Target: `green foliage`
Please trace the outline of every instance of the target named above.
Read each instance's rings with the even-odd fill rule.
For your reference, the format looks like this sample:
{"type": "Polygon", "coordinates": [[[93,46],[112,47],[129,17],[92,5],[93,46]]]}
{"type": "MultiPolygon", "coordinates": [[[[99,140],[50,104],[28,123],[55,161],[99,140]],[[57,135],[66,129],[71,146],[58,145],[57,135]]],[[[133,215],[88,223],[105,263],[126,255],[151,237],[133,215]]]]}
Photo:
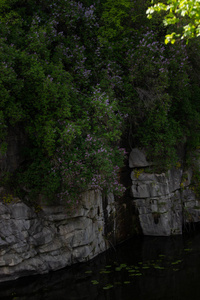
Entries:
{"type": "Polygon", "coordinates": [[[134,16],[132,15],[133,3],[129,0],[107,0],[103,5],[103,10],[101,18],[103,24],[104,25],[100,27],[99,32],[99,37],[101,42],[109,41],[115,39],[119,36],[124,34],[124,30],[130,29],[131,28],[127,26],[127,21],[129,22],[133,20],[134,16]]]}
{"type": "Polygon", "coordinates": [[[137,180],[140,176],[144,171],[144,169],[138,169],[134,170],[134,176],[137,180]]]}
{"type": "Polygon", "coordinates": [[[70,207],[78,206],[78,195],[88,189],[99,189],[121,195],[124,189],[119,182],[120,168],[123,164],[125,150],[120,148],[122,141],[129,140],[129,147],[140,146],[146,148],[150,158],[163,168],[169,167],[177,161],[177,146],[187,139],[188,149],[200,146],[200,129],[199,118],[200,108],[199,97],[200,93],[198,60],[200,47],[198,40],[194,39],[188,47],[180,43],[165,45],[164,38],[166,31],[159,16],[150,21],[146,17],[146,12],[149,2],[122,0],[107,0],[100,2],[90,0],[82,2],[63,0],[30,1],[6,0],[1,2],[0,11],[0,30],[1,36],[0,59],[0,127],[1,153],[6,152],[6,141],[8,129],[14,127],[23,128],[27,140],[23,149],[24,162],[11,177],[13,185],[25,198],[34,199],[40,197],[51,200],[62,200],[70,207]]]}
{"type": "Polygon", "coordinates": [[[10,194],[5,195],[3,197],[3,201],[5,204],[9,204],[14,201],[13,196],[10,194]]]}
{"type": "MultiPolygon", "coordinates": [[[[174,44],[177,39],[184,39],[188,40],[188,39],[200,36],[200,4],[199,0],[183,0],[179,1],[175,0],[167,0],[167,4],[159,2],[148,8],[147,13],[148,18],[151,19],[154,12],[162,13],[163,11],[167,13],[164,17],[163,22],[165,26],[173,25],[173,32],[165,36],[165,43],[170,43],[174,44]]],[[[154,1],[151,2],[154,3],[154,1]]]]}
{"type": "Polygon", "coordinates": [[[187,133],[187,130],[192,132],[188,125],[196,113],[191,104],[190,96],[191,88],[189,84],[188,63],[188,57],[184,46],[179,44],[175,45],[164,46],[163,42],[159,40],[159,33],[152,30],[148,30],[143,34],[141,34],[140,39],[137,46],[129,50],[127,54],[127,64],[130,71],[129,75],[131,85],[134,86],[136,93],[130,102],[135,111],[134,115],[130,113],[133,123],[134,141],[142,147],[146,148],[149,158],[156,162],[163,168],[168,168],[174,164],[177,160],[177,154],[176,147],[187,133]]]}
{"type": "Polygon", "coordinates": [[[82,3],[74,1],[58,1],[52,4],[49,0],[43,3],[7,1],[2,7],[1,20],[2,46],[0,52],[2,64],[0,82],[2,100],[0,106],[1,116],[1,139],[5,139],[7,130],[11,126],[19,126],[24,127],[27,137],[25,161],[12,179],[21,189],[23,195],[26,190],[30,199],[36,199],[39,195],[45,199],[54,200],[65,200],[68,206],[78,205],[78,195],[89,188],[112,191],[118,194],[123,193],[123,188],[118,181],[119,167],[123,165],[124,151],[119,148],[122,117],[118,111],[118,104],[115,99],[90,80],[91,70],[87,68],[92,62],[86,62],[86,54],[95,50],[88,40],[88,36],[94,39],[97,26],[94,14],[95,6],[84,7],[82,3]],[[16,15],[15,22],[10,19],[11,14],[16,15]],[[25,18],[25,22],[21,21],[25,18]]]}

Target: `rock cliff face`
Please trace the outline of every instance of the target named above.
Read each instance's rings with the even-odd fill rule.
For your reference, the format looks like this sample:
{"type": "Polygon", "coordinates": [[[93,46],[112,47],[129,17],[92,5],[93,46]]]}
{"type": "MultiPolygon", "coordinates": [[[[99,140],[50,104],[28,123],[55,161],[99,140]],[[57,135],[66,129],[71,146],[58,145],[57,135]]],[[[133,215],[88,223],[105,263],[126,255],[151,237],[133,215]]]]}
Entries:
{"type": "MultiPolygon", "coordinates": [[[[54,207],[48,206],[43,206],[40,212],[36,213],[34,209],[29,207],[17,199],[8,204],[0,202],[0,282],[15,279],[22,276],[47,273],[51,270],[56,270],[75,263],[89,260],[105,250],[110,246],[108,241],[104,235],[107,224],[115,211],[114,197],[109,195],[105,209],[103,207],[102,196],[100,192],[90,191],[83,195],[82,204],[73,214],[69,215],[64,206],[58,206],[54,207]],[[105,211],[106,210],[107,219],[105,223],[105,211]]],[[[115,229],[113,224],[110,236],[115,229]]]]}
{"type": "MultiPolygon", "coordinates": [[[[12,199],[11,203],[6,203],[6,200],[0,197],[0,282],[11,280],[24,276],[47,273],[51,270],[60,269],[72,264],[89,260],[116,244],[131,236],[135,232],[137,232],[138,220],[144,235],[167,236],[181,234],[184,224],[200,221],[200,205],[191,186],[192,170],[183,171],[180,166],[161,174],[147,172],[151,164],[147,160],[144,152],[133,148],[129,160],[129,166],[131,170],[131,198],[129,195],[115,201],[113,194],[103,197],[100,191],[89,191],[83,194],[81,205],[70,214],[64,205],[48,206],[42,205],[39,210],[28,206],[18,199],[12,199]],[[138,216],[134,214],[136,209],[138,216]]],[[[7,161],[2,157],[0,161],[0,167],[2,171],[15,169],[21,160],[15,160],[16,155],[9,152],[7,156],[7,161]]],[[[19,149],[16,142],[16,149],[19,149]]]]}
{"type": "Polygon", "coordinates": [[[127,200],[121,199],[116,202],[112,194],[103,197],[100,191],[89,191],[83,194],[81,204],[73,213],[69,213],[64,206],[48,206],[42,205],[40,210],[28,206],[19,199],[13,199],[6,201],[3,197],[5,191],[1,184],[1,178],[3,174],[15,171],[23,161],[22,151],[21,150],[26,143],[26,138],[21,129],[17,128],[13,128],[9,130],[7,138],[7,149],[6,153],[0,156],[0,282],[11,280],[24,276],[47,273],[51,270],[55,270],[60,269],[78,262],[82,262],[91,259],[109,248],[131,236],[134,226],[129,226],[132,220],[131,209],[127,209],[127,200]]]}
{"type": "Polygon", "coordinates": [[[167,236],[171,235],[182,234],[182,229],[184,224],[192,222],[200,222],[200,205],[191,186],[192,171],[190,170],[183,172],[180,166],[161,174],[152,173],[147,173],[145,168],[150,166],[146,159],[144,152],[134,148],[130,154],[129,165],[132,169],[131,177],[132,181],[132,185],[131,190],[134,203],[138,211],[139,218],[141,227],[144,235],[167,236]]]}

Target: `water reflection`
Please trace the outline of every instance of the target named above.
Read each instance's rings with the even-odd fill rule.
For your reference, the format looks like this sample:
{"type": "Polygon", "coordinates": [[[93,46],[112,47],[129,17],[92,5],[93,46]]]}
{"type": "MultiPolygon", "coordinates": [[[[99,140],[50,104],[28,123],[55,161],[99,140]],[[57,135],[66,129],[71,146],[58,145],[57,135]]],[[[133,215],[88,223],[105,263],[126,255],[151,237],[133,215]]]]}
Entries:
{"type": "Polygon", "coordinates": [[[34,276],[7,283],[0,284],[0,299],[27,300],[53,300],[57,299],[74,300],[127,300],[131,299],[142,300],[178,300],[199,299],[200,255],[200,233],[194,233],[191,235],[167,238],[159,237],[151,237],[135,238],[104,254],[99,256],[91,262],[74,266],[66,269],[41,276],[34,276]]]}

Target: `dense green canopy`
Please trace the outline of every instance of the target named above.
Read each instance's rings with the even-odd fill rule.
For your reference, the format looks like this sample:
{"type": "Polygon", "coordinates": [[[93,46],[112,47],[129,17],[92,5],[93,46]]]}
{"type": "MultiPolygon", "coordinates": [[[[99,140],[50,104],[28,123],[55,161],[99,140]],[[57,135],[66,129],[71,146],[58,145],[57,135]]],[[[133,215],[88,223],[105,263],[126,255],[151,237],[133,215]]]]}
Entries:
{"type": "Polygon", "coordinates": [[[120,167],[123,166],[124,153],[137,146],[146,148],[149,158],[157,161],[160,169],[174,165],[178,159],[178,150],[182,144],[186,143],[188,149],[199,147],[200,127],[199,40],[195,39],[187,46],[181,43],[165,45],[164,40],[167,33],[160,16],[149,20],[145,17],[149,3],[126,0],[82,1],[70,0],[3,0],[0,5],[0,128],[1,152],[6,151],[6,139],[9,129],[17,128],[25,133],[26,141],[23,148],[24,162],[13,174],[1,174],[1,178],[8,187],[13,187],[13,192],[28,199],[40,197],[63,200],[70,206],[78,204],[78,195],[83,191],[89,189],[99,189],[121,195],[124,189],[120,182],[120,167]]]}

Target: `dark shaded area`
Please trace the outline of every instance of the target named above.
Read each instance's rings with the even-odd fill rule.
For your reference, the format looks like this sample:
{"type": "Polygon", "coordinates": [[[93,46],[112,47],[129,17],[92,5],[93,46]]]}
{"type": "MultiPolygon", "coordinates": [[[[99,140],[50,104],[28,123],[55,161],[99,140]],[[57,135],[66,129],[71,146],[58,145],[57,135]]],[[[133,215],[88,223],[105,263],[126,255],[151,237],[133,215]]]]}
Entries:
{"type": "Polygon", "coordinates": [[[34,276],[6,283],[0,284],[0,300],[6,300],[13,299],[28,300],[61,299],[78,300],[82,299],[89,300],[98,299],[96,300],[110,299],[117,300],[125,299],[158,300],[179,299],[184,300],[193,299],[199,299],[200,252],[200,233],[194,231],[183,236],[173,237],[137,237],[126,242],[117,247],[116,251],[110,250],[88,263],[81,264],[42,276],[34,276]],[[139,269],[141,276],[130,277],[130,269],[134,267],[139,269]],[[124,266],[121,271],[116,271],[120,265],[124,266]],[[91,280],[96,280],[99,284],[93,285],[91,280]],[[114,286],[109,289],[103,289],[110,284],[114,286]],[[107,274],[104,270],[110,270],[107,274]]]}

